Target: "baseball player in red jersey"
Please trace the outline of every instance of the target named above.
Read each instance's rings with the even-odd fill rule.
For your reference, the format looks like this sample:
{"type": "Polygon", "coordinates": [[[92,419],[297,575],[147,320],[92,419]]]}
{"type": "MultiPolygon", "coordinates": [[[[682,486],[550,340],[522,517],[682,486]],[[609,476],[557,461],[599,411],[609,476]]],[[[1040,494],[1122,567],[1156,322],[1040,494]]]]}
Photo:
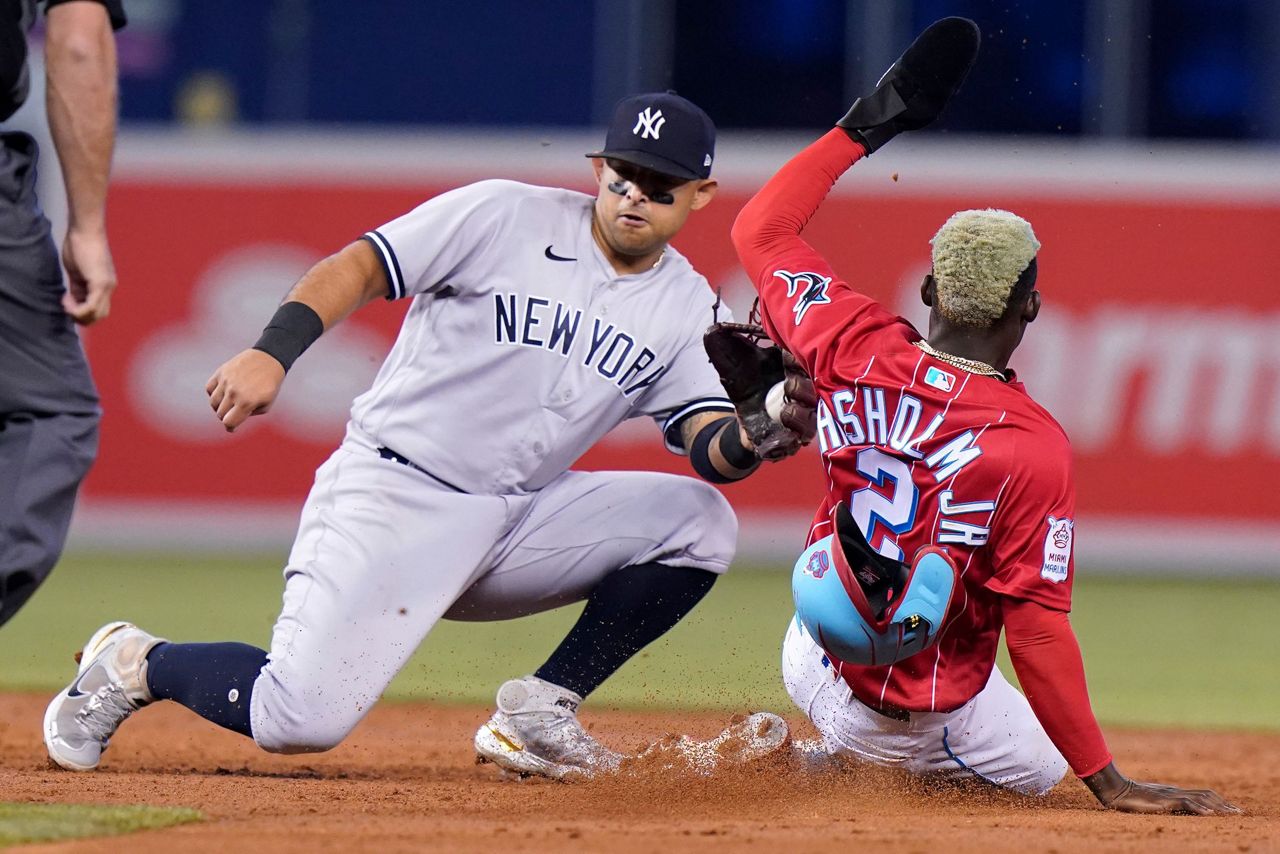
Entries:
{"type": "Polygon", "coordinates": [[[977,27],[954,17],[931,26],[883,77],[875,93],[857,101],[838,126],[795,157],[742,209],[732,239],[758,292],[766,331],[812,374],[819,394],[818,438],[829,485],[795,576],[798,606],[830,565],[824,550],[861,538],[887,563],[918,564],[922,548],[942,549],[954,567],[954,591],[943,595],[940,624],[921,652],[871,667],[843,661],[811,634],[812,621],[793,620],[784,643],[783,671],[789,694],[817,725],[826,752],[923,773],[979,778],[1021,792],[1042,794],[1059,782],[1069,765],[1106,807],[1127,811],[1221,814],[1239,811],[1213,792],[1135,782],[1119,773],[1090,707],[1079,646],[1070,626],[1075,502],[1070,443],[1062,428],[1027,392],[1007,363],[1042,304],[1036,285],[1038,242],[1029,223],[1007,211],[963,211],[949,218],[932,240],[932,269],[921,287],[922,300],[931,310],[927,337],[843,279],[799,234],[841,174],[897,134],[932,122],[963,79],[977,53],[977,27]],[[1025,698],[1004,679],[994,664],[1002,628],[1025,698]]]}

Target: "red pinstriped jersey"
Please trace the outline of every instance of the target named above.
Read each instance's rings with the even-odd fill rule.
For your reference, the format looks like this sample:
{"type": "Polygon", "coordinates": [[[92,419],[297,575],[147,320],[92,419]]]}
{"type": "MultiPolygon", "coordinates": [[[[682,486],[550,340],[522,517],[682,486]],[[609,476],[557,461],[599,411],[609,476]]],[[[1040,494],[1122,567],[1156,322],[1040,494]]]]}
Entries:
{"type": "Polygon", "coordinates": [[[862,149],[837,129],[792,160],[744,210],[734,229],[735,245],[761,296],[762,315],[770,335],[794,354],[813,375],[820,398],[817,436],[828,485],[807,541],[829,535],[829,510],[844,500],[872,546],[885,555],[909,561],[923,545],[944,546],[961,570],[961,582],[935,647],[891,667],[843,667],[843,675],[863,703],[920,711],[948,711],[963,705],[983,688],[993,666],[1002,625],[1001,597],[1028,599],[1057,610],[1070,611],[1073,564],[1074,489],[1069,441],[1061,427],[1016,381],[969,373],[930,356],[916,346],[920,332],[842,279],[798,234],[838,176],[862,155],[862,149]]]}

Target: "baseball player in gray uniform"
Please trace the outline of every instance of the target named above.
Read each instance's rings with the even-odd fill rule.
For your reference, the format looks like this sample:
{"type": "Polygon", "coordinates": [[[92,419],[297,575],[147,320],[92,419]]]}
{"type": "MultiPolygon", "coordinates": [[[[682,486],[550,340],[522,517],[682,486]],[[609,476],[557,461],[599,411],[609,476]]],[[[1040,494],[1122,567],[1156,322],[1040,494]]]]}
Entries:
{"type": "MultiPolygon", "coordinates": [[[[105,203],[116,121],[116,61],[113,31],[126,23],[120,0],[86,2],[44,1],[46,16],[45,59],[49,128],[62,166],[67,195],[68,228],[61,255],[69,276],[66,288],[51,228],[36,198],[37,143],[29,134],[0,128],[0,493],[0,626],[12,618],[49,574],[62,552],[79,485],[97,454],[99,399],[74,325],[94,323],[107,315],[116,277],[105,229],[105,203]]],[[[26,38],[37,14],[37,0],[0,0],[0,121],[7,121],[28,98],[30,83],[26,38]]]]}
{"type": "Polygon", "coordinates": [[[496,711],[475,737],[478,756],[511,771],[570,780],[616,769],[621,757],[590,738],[575,716],[579,703],[636,652],[670,629],[702,598],[733,557],[737,523],[728,502],[709,484],[745,478],[759,464],[701,347],[715,298],[705,281],[669,243],[690,214],[713,201],[714,126],[703,111],[672,92],[628,97],[619,104],[602,151],[592,154],[597,196],[492,179],[442,194],[317,264],[295,285],[255,346],[220,366],[207,385],[211,405],[228,431],[270,408],[293,361],[325,330],[374,298],[413,298],[398,338],[370,390],[355,401],[345,440],[317,473],[286,568],[283,606],[267,652],[246,644],[172,644],[126,623],[107,624],[86,643],[76,680],[48,706],[44,735],[51,759],[66,769],[93,770],[116,727],[136,709],[158,699],[171,699],[277,753],[332,749],[360,721],[439,619],[504,620],[586,599],[587,605],[567,637],[536,672],[500,686],[496,711]],[[617,423],[641,415],[655,420],[669,450],[686,455],[703,480],[657,473],[569,471],[571,464],[617,423]]]}

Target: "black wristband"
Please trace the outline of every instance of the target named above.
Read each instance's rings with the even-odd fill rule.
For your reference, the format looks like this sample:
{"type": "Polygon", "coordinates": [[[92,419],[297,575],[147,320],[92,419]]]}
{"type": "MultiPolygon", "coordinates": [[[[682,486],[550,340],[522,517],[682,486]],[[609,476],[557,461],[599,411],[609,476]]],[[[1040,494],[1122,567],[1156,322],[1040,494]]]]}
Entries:
{"type": "Polygon", "coordinates": [[[718,443],[721,454],[727,463],[736,469],[743,470],[752,470],[761,462],[754,449],[746,447],[742,444],[736,418],[732,423],[721,432],[718,443]]]}
{"type": "Polygon", "coordinates": [[[323,321],[311,307],[301,302],[292,301],[281,304],[253,348],[269,354],[279,362],[287,372],[299,356],[320,337],[324,330],[323,321]]]}

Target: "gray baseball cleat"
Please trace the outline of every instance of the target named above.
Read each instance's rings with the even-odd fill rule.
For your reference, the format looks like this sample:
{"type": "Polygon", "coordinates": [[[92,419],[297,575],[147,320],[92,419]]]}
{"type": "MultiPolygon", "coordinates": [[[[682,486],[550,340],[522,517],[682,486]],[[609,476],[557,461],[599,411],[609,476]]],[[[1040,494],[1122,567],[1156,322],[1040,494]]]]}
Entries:
{"type": "Polygon", "coordinates": [[[126,622],[111,622],[95,632],[81,651],[77,678],[51,701],[44,716],[44,739],[50,759],[64,769],[78,771],[95,770],[102,754],[119,725],[135,711],[153,701],[146,680],[146,656],[152,648],[164,641],[126,622]]]}
{"type": "Polygon", "coordinates": [[[622,759],[621,755],[607,749],[588,734],[577,719],[576,711],[583,698],[573,692],[532,675],[503,683],[497,694],[497,711],[476,733],[474,743],[478,762],[492,762],[504,770],[525,777],[537,775],[563,781],[574,781],[590,779],[599,775],[616,773],[622,759]]]}

